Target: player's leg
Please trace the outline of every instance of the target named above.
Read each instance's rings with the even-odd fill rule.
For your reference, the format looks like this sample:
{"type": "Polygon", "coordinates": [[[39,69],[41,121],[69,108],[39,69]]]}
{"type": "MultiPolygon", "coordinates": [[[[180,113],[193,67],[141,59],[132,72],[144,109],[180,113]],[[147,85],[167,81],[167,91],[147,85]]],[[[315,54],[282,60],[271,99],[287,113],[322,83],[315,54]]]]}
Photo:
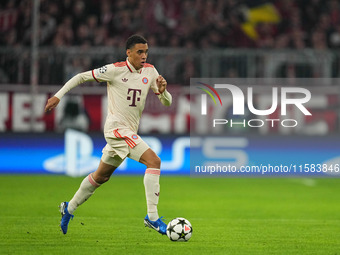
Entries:
{"type": "Polygon", "coordinates": [[[162,234],[166,234],[166,225],[158,215],[157,207],[159,198],[160,185],[159,184],[160,172],[161,160],[157,155],[140,137],[135,134],[131,135],[127,134],[127,136],[132,138],[129,144],[136,141],[137,143],[134,147],[129,146],[129,152],[128,157],[136,161],[145,164],[147,169],[145,170],[144,181],[145,191],[147,203],[147,215],[144,220],[145,226],[149,227],[157,231],[162,234]]]}
{"type": "Polygon", "coordinates": [[[145,164],[147,168],[145,172],[144,179],[145,192],[146,196],[147,204],[147,215],[144,220],[144,225],[154,229],[160,233],[164,235],[166,234],[166,228],[167,226],[158,215],[157,205],[158,205],[160,190],[160,183],[159,185],[161,160],[157,155],[152,149],[148,148],[140,157],[139,162],[145,164]]]}
{"type": "Polygon", "coordinates": [[[104,153],[97,169],[94,173],[90,174],[84,178],[79,188],[73,197],[69,202],[65,202],[61,203],[60,207],[60,211],[62,215],[61,223],[60,224],[62,232],[65,234],[67,233],[68,225],[70,220],[73,216],[74,211],[82,204],[89,199],[97,188],[102,184],[109,180],[110,177],[115,170],[121,163],[123,160],[117,156],[112,158],[108,156],[108,155],[104,153]]]}
{"type": "Polygon", "coordinates": [[[149,148],[149,149],[144,152],[139,161],[140,162],[147,166],[145,173],[144,180],[145,191],[147,203],[147,210],[148,216],[151,221],[156,221],[159,217],[157,207],[159,199],[160,185],[159,186],[161,160],[160,159],[153,150],[149,148]]]}
{"type": "Polygon", "coordinates": [[[96,171],[95,172],[90,174],[86,177],[85,177],[76,193],[70,201],[68,205],[68,209],[69,213],[73,214],[73,213],[78,207],[79,206],[89,199],[97,188],[102,184],[109,180],[110,177],[114,171],[117,167],[106,163],[101,160],[99,165],[96,171]]]}

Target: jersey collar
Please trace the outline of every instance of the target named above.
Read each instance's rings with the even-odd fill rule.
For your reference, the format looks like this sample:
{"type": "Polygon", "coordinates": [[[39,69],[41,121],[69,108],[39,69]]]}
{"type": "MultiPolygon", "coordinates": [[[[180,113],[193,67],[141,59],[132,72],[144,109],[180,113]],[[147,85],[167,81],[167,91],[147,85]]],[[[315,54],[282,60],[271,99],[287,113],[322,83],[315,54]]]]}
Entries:
{"type": "Polygon", "coordinates": [[[141,68],[138,70],[137,71],[129,61],[127,57],[126,59],[126,63],[128,68],[131,73],[141,73],[142,72],[142,68],[141,68]]]}

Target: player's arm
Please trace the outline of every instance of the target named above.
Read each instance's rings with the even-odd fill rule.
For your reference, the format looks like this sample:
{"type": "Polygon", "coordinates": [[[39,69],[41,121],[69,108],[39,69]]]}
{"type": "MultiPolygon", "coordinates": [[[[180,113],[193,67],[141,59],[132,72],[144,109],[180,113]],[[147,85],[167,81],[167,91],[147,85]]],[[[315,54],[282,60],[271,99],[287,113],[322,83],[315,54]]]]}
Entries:
{"type": "Polygon", "coordinates": [[[159,75],[156,80],[157,90],[159,91],[154,91],[155,93],[158,97],[161,102],[164,106],[170,106],[172,103],[172,96],[166,89],[167,85],[167,81],[160,75],[159,75]]]}
{"type": "Polygon", "coordinates": [[[93,76],[92,75],[92,71],[88,71],[86,72],[80,73],[71,78],[52,98],[48,99],[47,103],[45,107],[45,112],[47,112],[55,108],[59,103],[61,98],[69,91],[75,87],[87,81],[93,81],[95,80],[93,76]]]}
{"type": "Polygon", "coordinates": [[[73,77],[67,82],[65,84],[52,98],[48,99],[47,103],[45,107],[45,112],[47,112],[55,108],[59,103],[62,97],[69,91],[75,87],[85,82],[90,81],[95,81],[100,82],[105,81],[109,81],[113,71],[113,65],[107,65],[100,68],[78,74],[73,77]]]}

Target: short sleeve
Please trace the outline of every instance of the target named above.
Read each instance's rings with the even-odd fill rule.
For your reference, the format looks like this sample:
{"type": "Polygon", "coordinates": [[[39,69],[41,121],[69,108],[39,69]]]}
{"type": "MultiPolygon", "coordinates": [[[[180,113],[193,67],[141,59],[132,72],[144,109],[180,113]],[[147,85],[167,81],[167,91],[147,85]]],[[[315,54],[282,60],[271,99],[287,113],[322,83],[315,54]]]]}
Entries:
{"type": "Polygon", "coordinates": [[[112,81],[113,77],[114,77],[115,67],[113,64],[110,64],[103,66],[99,68],[95,69],[92,70],[92,75],[94,79],[98,82],[107,82],[112,81]]]}

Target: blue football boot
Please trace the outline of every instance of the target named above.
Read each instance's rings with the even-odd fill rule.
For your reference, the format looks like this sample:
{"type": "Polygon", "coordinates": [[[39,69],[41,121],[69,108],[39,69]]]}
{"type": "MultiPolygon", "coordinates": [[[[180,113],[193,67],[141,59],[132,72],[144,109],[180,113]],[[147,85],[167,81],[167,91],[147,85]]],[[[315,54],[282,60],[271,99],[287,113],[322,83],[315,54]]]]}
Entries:
{"type": "Polygon", "coordinates": [[[151,221],[148,216],[147,214],[144,220],[144,223],[145,227],[148,227],[153,229],[160,233],[161,234],[166,236],[167,224],[162,221],[163,216],[162,218],[161,216],[158,220],[154,221],[151,221]]]}
{"type": "Polygon", "coordinates": [[[71,218],[73,219],[74,215],[73,215],[69,213],[67,207],[68,209],[68,202],[63,202],[59,205],[59,209],[62,217],[60,222],[61,232],[62,230],[63,234],[66,234],[68,229],[68,225],[71,218]]]}

